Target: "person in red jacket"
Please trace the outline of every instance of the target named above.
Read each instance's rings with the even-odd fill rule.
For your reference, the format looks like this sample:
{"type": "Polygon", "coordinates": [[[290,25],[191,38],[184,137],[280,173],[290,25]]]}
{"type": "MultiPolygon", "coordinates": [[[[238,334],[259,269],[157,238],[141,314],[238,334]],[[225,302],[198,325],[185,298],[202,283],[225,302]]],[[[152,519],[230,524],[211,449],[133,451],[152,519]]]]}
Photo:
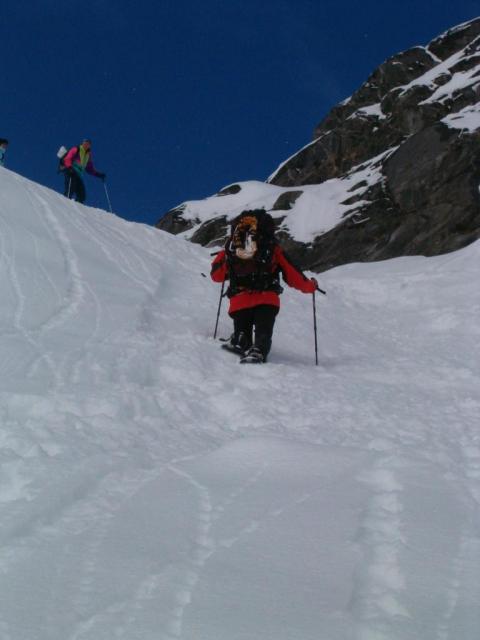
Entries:
{"type": "MultiPolygon", "coordinates": [[[[280,273],[287,285],[307,294],[313,293],[319,287],[315,278],[308,278],[292,262],[274,238],[274,220],[263,210],[243,211],[232,224],[232,229],[238,229],[242,220],[258,221],[249,223],[255,228],[250,229],[250,242],[254,247],[252,256],[246,255],[243,241],[240,249],[235,230],[225,244],[225,248],[218,253],[212,262],[211,275],[212,281],[220,283],[230,280],[227,292],[230,302],[228,313],[234,322],[234,331],[229,343],[222,345],[227,349],[242,355],[241,362],[265,362],[271,347],[274,324],[280,305],[280,294],[283,290],[280,284],[280,273]],[[261,229],[269,229],[262,239],[261,229]]],[[[249,236],[244,227],[239,235],[249,236]]]]}
{"type": "Polygon", "coordinates": [[[63,158],[63,162],[65,179],[65,190],[64,195],[69,198],[76,197],[76,201],[84,204],[86,196],[85,186],[83,180],[83,175],[85,172],[104,180],[106,176],[104,173],[100,172],[94,167],[91,150],[91,140],[85,139],[80,145],[72,147],[63,158]]]}

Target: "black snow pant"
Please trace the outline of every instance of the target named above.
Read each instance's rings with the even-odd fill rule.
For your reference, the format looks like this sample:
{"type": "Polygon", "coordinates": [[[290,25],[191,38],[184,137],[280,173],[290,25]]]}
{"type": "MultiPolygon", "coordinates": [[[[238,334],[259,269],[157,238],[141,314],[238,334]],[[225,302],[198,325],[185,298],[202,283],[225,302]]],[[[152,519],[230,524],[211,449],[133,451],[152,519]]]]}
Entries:
{"type": "Polygon", "coordinates": [[[236,311],[231,314],[234,324],[234,333],[237,338],[241,332],[245,333],[248,344],[252,344],[260,350],[263,355],[265,360],[271,348],[273,331],[275,321],[279,308],[273,305],[260,305],[253,307],[236,311]],[[253,330],[255,330],[254,340],[253,338],[253,330]]]}
{"type": "Polygon", "coordinates": [[[70,172],[65,172],[65,188],[64,195],[71,199],[75,198],[77,202],[81,203],[85,203],[86,193],[85,186],[83,181],[76,171],[70,172]]]}

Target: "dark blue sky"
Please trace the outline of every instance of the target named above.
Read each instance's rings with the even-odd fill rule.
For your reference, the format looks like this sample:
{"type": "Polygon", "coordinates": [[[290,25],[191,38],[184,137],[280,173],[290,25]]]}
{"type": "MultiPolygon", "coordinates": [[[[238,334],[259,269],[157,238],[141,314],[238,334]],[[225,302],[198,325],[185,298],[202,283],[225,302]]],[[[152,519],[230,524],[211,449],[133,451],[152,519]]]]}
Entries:
{"type": "MultiPolygon", "coordinates": [[[[2,85],[0,108],[0,137],[10,138],[7,167],[59,191],[63,182],[56,172],[56,151],[61,144],[72,145],[89,136],[93,141],[96,167],[105,172],[114,211],[127,219],[154,224],[163,213],[183,200],[202,198],[237,180],[265,179],[282,161],[311,140],[314,127],[335,104],[350,95],[385,58],[418,44],[424,44],[450,27],[480,15],[480,2],[457,0],[339,1],[319,0],[154,0],[91,0],[87,2],[1,0],[0,15],[2,28],[0,58],[2,85]]],[[[101,182],[87,176],[87,205],[107,207],[101,182]]]]}

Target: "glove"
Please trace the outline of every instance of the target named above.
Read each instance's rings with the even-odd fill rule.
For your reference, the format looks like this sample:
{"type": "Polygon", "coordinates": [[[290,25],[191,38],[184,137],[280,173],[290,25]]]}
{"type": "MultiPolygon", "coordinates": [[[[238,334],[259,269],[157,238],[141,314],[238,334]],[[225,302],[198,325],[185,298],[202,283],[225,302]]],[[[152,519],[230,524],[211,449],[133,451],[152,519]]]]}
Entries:
{"type": "Polygon", "coordinates": [[[317,278],[312,277],[311,280],[311,281],[315,286],[315,290],[323,294],[324,295],[326,295],[326,291],[320,288],[316,279],[317,278]]]}
{"type": "Polygon", "coordinates": [[[106,175],[105,173],[97,172],[97,177],[104,181],[106,179],[106,175]]]}

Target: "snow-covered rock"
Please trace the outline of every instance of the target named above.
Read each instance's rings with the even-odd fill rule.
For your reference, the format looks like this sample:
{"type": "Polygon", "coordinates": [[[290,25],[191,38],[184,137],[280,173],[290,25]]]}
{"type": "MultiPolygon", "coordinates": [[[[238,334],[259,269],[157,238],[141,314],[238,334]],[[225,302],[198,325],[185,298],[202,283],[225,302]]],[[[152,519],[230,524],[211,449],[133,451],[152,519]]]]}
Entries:
{"type": "Polygon", "coordinates": [[[348,262],[376,260],[411,254],[436,255],[463,247],[480,237],[480,112],[480,18],[447,31],[426,46],[416,46],[385,61],[351,97],[334,107],[316,128],[313,141],[280,164],[265,183],[239,183],[227,190],[228,196],[184,203],[162,218],[157,226],[174,233],[186,233],[187,238],[204,245],[216,245],[223,241],[229,220],[243,208],[255,205],[275,212],[284,242],[302,266],[318,271],[348,262]]]}

